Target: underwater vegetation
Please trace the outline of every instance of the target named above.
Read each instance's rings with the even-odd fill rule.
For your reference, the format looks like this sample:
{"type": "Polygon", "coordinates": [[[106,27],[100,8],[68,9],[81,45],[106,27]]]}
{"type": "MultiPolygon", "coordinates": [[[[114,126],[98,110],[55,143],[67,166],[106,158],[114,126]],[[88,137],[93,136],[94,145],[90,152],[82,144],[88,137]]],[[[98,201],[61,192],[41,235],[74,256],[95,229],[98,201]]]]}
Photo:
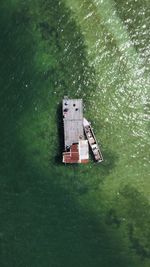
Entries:
{"type": "Polygon", "coordinates": [[[143,53],[148,50],[148,40],[144,33],[149,24],[149,10],[145,1],[127,1],[106,1],[113,4],[112,14],[115,8],[118,17],[126,27],[130,37],[136,43],[134,52],[143,57],[142,63],[146,71],[139,77],[136,73],[133,78],[127,66],[126,59],[119,61],[120,56],[125,57],[125,52],[120,50],[119,39],[113,28],[108,27],[107,18],[110,13],[104,15],[102,5],[96,5],[96,1],[75,1],[30,0],[24,1],[6,0],[1,3],[0,25],[1,29],[0,48],[0,129],[0,218],[0,266],[65,267],[69,266],[106,267],[149,267],[150,263],[150,215],[148,165],[148,139],[147,124],[148,104],[146,92],[148,68],[148,53],[145,62],[143,53]],[[97,138],[101,146],[105,162],[101,164],[94,163],[92,157],[88,165],[73,165],[66,166],[61,163],[61,155],[63,144],[63,137],[61,111],[61,101],[64,95],[74,98],[83,98],[84,110],[88,119],[92,121],[97,138]],[[139,22],[141,7],[144,14],[139,22]],[[130,23],[132,15],[136,20],[130,23]],[[137,26],[140,32],[140,37],[137,33],[137,26]],[[93,50],[93,43],[98,48],[93,50]],[[135,79],[139,79],[135,87],[135,79]],[[138,38],[143,41],[138,43],[138,38]]]}

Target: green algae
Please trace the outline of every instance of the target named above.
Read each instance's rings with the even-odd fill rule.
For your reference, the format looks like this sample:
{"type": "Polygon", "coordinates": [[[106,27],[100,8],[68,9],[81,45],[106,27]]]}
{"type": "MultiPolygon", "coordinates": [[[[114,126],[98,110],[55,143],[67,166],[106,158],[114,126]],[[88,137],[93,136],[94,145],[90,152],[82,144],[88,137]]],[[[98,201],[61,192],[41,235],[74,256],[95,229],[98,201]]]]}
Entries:
{"type": "MultiPolygon", "coordinates": [[[[128,157],[133,147],[134,138],[128,140],[128,130],[124,131],[125,140],[129,141],[125,148],[119,149],[118,129],[117,122],[113,120],[114,126],[109,122],[105,121],[108,105],[98,107],[106,112],[96,113],[90,100],[98,89],[97,70],[90,64],[87,44],[81,28],[73,17],[72,13],[62,2],[56,1],[20,1],[5,1],[0,19],[4,38],[0,40],[1,54],[1,102],[1,140],[0,163],[1,176],[0,180],[1,188],[1,202],[0,211],[1,215],[0,232],[1,266],[93,266],[102,266],[145,267],[149,266],[149,203],[148,199],[149,183],[146,179],[147,173],[142,164],[139,167],[138,155],[134,162],[134,166],[124,168],[125,163],[129,161],[128,157]],[[62,166],[60,155],[63,143],[61,121],[61,110],[60,103],[65,93],[71,97],[82,97],[85,104],[85,113],[89,119],[93,120],[94,129],[99,140],[102,140],[102,149],[105,161],[101,166],[92,162],[85,166],[62,166]],[[144,185],[134,175],[135,168],[139,171],[144,185]],[[127,151],[124,156],[120,157],[123,151],[127,151]],[[110,132],[113,131],[114,141],[110,132]]],[[[109,85],[105,94],[107,100],[116,91],[109,85]]],[[[112,51],[111,42],[104,48],[112,51]]],[[[108,76],[103,72],[104,81],[107,83],[108,76]]],[[[105,69],[112,60],[107,58],[105,69]]],[[[122,120],[120,124],[123,128],[122,120]]]]}

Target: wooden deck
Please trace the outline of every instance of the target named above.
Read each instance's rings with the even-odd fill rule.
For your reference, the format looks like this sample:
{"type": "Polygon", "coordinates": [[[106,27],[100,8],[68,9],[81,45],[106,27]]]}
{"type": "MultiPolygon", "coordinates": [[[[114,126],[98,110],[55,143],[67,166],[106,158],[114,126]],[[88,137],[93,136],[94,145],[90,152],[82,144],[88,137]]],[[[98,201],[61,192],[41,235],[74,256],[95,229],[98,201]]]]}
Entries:
{"type": "Polygon", "coordinates": [[[65,147],[67,147],[74,143],[78,143],[79,141],[79,139],[84,139],[83,124],[83,114],[82,99],[69,99],[65,98],[63,101],[63,106],[62,104],[63,112],[64,131],[65,145],[65,147]]]}
{"type": "Polygon", "coordinates": [[[64,132],[64,144],[63,161],[65,163],[87,163],[89,160],[89,151],[88,142],[85,138],[83,126],[83,108],[82,99],[69,99],[65,97],[63,100],[62,107],[63,114],[64,132]]]}

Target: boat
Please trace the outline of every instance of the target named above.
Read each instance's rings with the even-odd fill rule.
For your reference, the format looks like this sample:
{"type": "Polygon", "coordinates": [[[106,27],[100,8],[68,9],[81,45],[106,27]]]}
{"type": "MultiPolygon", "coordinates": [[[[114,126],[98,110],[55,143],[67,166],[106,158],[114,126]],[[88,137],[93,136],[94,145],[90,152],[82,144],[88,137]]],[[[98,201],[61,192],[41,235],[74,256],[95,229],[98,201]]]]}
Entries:
{"type": "Polygon", "coordinates": [[[89,145],[91,149],[94,156],[95,161],[97,162],[101,162],[103,161],[103,157],[98,144],[92,128],[90,122],[85,118],[83,118],[83,126],[86,137],[89,143],[89,145]]]}
{"type": "Polygon", "coordinates": [[[62,162],[66,164],[67,163],[88,163],[89,161],[89,146],[90,146],[94,156],[96,162],[100,162],[103,161],[103,158],[99,147],[97,141],[90,124],[83,116],[83,103],[82,99],[70,99],[66,96],[65,96],[62,102],[62,113],[63,117],[64,135],[64,150],[62,154],[62,162]]]}

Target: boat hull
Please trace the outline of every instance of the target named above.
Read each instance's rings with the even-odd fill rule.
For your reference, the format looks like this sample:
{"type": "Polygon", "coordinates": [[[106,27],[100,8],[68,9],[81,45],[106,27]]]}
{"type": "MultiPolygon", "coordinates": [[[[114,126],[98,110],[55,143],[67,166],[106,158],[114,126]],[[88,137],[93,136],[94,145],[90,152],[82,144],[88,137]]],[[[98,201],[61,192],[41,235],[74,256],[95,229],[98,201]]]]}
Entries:
{"type": "Polygon", "coordinates": [[[83,126],[86,137],[89,143],[89,145],[92,151],[94,158],[96,162],[101,162],[103,161],[103,157],[99,147],[95,136],[92,128],[90,123],[84,118],[83,121],[83,126]]]}

